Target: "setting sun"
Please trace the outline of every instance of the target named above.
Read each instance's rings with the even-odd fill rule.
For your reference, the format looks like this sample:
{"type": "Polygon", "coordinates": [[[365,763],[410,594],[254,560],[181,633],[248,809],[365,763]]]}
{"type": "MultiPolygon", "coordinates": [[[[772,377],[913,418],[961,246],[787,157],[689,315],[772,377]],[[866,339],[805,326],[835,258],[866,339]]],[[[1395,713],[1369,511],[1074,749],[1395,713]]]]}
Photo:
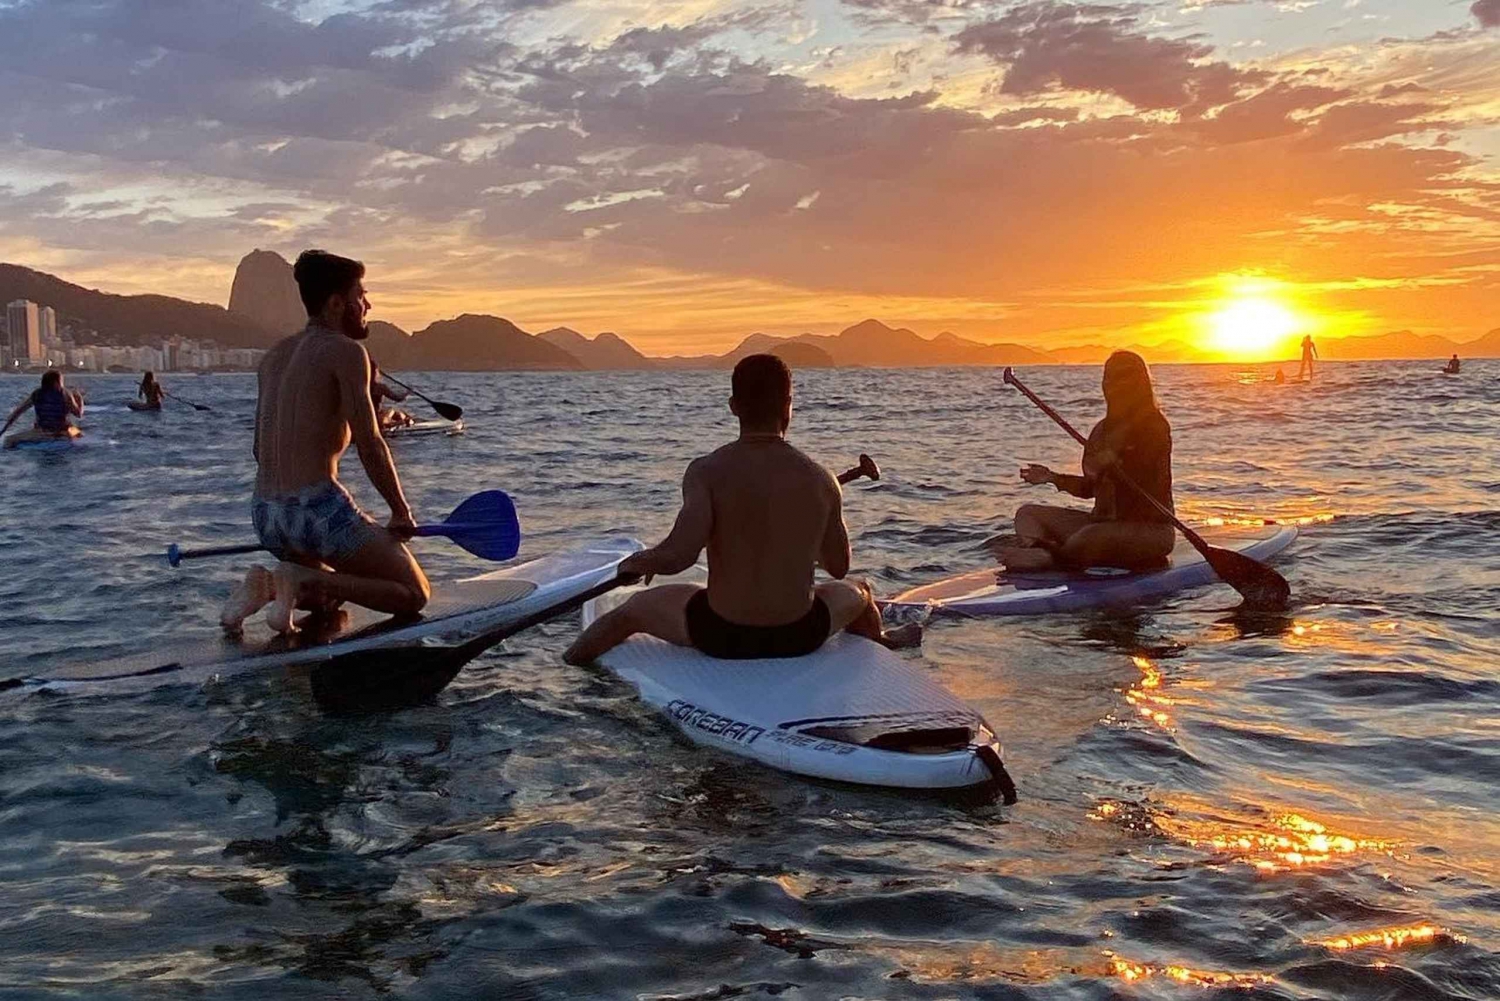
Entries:
{"type": "Polygon", "coordinates": [[[1241,360],[1260,360],[1272,354],[1301,329],[1301,321],[1291,309],[1267,296],[1246,296],[1229,302],[1208,317],[1208,347],[1226,356],[1241,360]]]}

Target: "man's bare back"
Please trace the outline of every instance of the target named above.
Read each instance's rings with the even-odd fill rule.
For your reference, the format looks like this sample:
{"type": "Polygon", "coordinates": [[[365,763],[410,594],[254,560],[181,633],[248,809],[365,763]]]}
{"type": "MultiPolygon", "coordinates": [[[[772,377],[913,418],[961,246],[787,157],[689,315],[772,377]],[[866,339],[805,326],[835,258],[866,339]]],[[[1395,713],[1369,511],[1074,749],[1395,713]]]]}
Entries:
{"type": "Polygon", "coordinates": [[[869,587],[844,580],[852,561],[837,479],[784,439],[791,417],[791,375],[782,360],[768,355],[751,355],[736,365],[730,407],[740,421],[740,438],[691,463],[683,479],[683,505],[666,540],[621,562],[620,574],[646,576],[677,574],[691,567],[706,547],[710,579],[706,589],[694,584],[664,584],[638,592],[618,608],[595,620],[563,656],[571,664],[589,663],[636,633],[645,633],[725,659],[792,657],[814,652],[831,634],[846,630],[892,645],[909,645],[920,638],[919,626],[897,636],[885,634],[869,587]],[[815,585],[813,572],[819,564],[836,580],[815,585]]]}
{"type": "Polygon", "coordinates": [[[258,370],[259,401],[255,433],[255,453],[258,464],[256,492],[266,497],[294,492],[324,481],[337,480],[338,464],[351,439],[349,424],[342,414],[338,370],[357,366],[364,347],[339,334],[311,325],[307,330],[281,341],[267,353],[258,370]]]}
{"type": "Polygon", "coordinates": [[[812,601],[814,568],[821,562],[837,577],[848,571],[849,545],[841,514],[841,492],[832,474],[779,436],[749,437],[737,440],[692,463],[686,476],[700,480],[709,497],[712,518],[707,545],[709,573],[708,600],[713,609],[728,620],[748,625],[781,625],[805,615],[812,601]]]}

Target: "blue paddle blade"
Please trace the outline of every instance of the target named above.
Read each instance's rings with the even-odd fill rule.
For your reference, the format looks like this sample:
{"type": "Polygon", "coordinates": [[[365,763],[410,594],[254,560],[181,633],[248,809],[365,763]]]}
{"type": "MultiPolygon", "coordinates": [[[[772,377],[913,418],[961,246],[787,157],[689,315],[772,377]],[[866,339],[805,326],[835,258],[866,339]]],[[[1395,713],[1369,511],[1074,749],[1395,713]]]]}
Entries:
{"type": "Polygon", "coordinates": [[[511,499],[504,491],[490,490],[475,494],[459,505],[442,524],[417,527],[414,534],[420,536],[445,536],[470,553],[488,560],[501,561],[513,558],[519,550],[521,533],[516,510],[511,499]]]}

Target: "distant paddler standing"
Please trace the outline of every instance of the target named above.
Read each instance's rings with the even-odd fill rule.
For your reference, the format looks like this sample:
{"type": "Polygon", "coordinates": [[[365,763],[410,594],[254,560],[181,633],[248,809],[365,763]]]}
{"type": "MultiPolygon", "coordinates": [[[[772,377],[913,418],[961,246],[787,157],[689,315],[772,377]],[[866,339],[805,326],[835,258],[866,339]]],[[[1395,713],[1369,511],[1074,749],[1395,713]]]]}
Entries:
{"type": "Polygon", "coordinates": [[[259,364],[254,450],[258,469],[250,513],[261,544],[281,559],[273,572],[253,566],[226,605],[220,619],[226,630],[237,633],[246,617],[269,603],[266,620],[277,632],[292,632],[294,610],[329,611],[345,601],[394,615],[416,615],[431,596],[427,578],[403,541],[416,527],[379,424],[371,394],[371,363],[362,342],[369,335],[362,263],[315,249],[299,256],[293,274],[310,320],[306,329],[277,343],[259,364]],[[382,529],[361,511],[337,479],[339,461],[352,439],[369,479],[391,508],[389,525],[382,529]]]}
{"type": "Polygon", "coordinates": [[[50,369],[42,375],[40,387],[27,396],[11,413],[0,431],[1,436],[28,408],[35,411],[35,423],[33,429],[4,438],[4,446],[10,448],[28,442],[69,439],[79,437],[83,432],[69,420],[70,416],[83,417],[84,404],[81,392],[65,388],[62,373],[55,369],[50,369]]]}
{"type": "Polygon", "coordinates": [[[156,379],[152,371],[146,371],[138,388],[137,399],[130,402],[129,407],[134,410],[143,410],[158,411],[162,409],[165,392],[162,386],[156,379]]]}
{"type": "Polygon", "coordinates": [[[1301,361],[1299,365],[1298,378],[1312,379],[1314,367],[1314,363],[1318,356],[1316,348],[1310,334],[1304,336],[1301,345],[1301,361]]]}

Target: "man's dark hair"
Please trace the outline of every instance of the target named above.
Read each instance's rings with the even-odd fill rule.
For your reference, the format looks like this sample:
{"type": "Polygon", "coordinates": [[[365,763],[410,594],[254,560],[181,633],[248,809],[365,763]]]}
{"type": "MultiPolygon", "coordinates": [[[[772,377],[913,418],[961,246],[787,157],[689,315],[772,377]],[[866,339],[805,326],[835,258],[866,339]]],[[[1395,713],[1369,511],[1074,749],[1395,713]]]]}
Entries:
{"type": "Polygon", "coordinates": [[[331,296],[346,292],[365,275],[365,267],[361,262],[340,256],[318,249],[309,249],[300,254],[294,266],[294,277],[297,283],[301,299],[310,317],[316,317],[331,296]]]}
{"type": "Polygon", "coordinates": [[[43,375],[41,379],[41,386],[44,388],[57,388],[61,386],[62,380],[62,373],[56,369],[48,369],[43,375]]]}
{"type": "Polygon", "coordinates": [[[754,354],[745,357],[736,364],[732,376],[732,397],[736,401],[738,414],[742,420],[755,424],[768,424],[776,420],[791,397],[792,382],[790,370],[783,360],[771,354],[754,354]]]}

